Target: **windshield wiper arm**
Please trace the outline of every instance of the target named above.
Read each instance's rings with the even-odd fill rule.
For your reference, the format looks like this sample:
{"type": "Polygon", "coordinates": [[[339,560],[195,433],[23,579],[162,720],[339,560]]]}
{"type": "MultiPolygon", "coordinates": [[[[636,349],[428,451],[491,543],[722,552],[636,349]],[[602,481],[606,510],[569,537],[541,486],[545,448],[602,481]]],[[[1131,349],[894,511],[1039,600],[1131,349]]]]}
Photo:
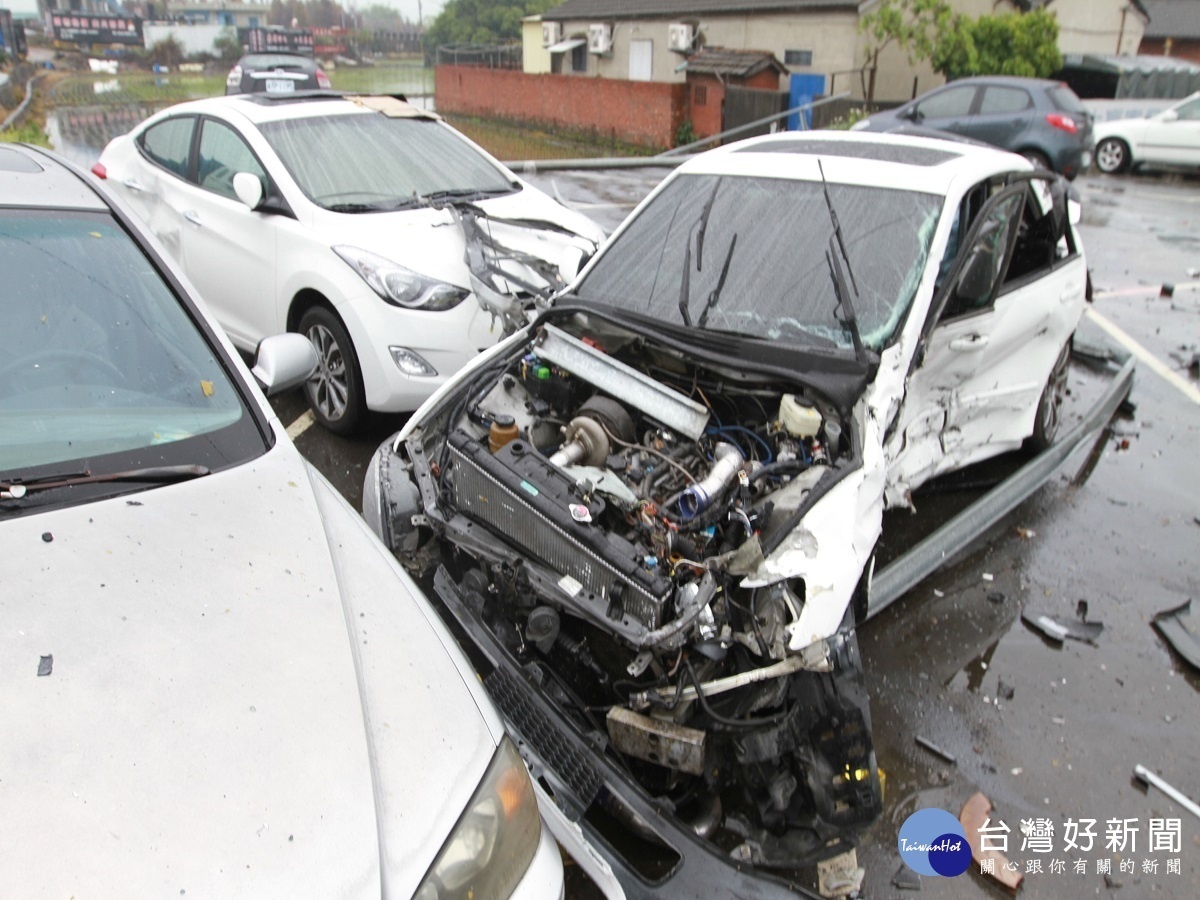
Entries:
{"type": "Polygon", "coordinates": [[[717,304],[726,281],[737,240],[737,236],[735,232],[730,243],[717,284],[710,293],[705,306],[701,313],[698,323],[701,328],[705,326],[710,312],[717,304]]]}
{"type": "Polygon", "coordinates": [[[821,160],[817,158],[818,168],[821,175],[824,197],[833,227],[833,236],[830,240],[830,248],[826,255],[838,301],[843,313],[843,320],[851,334],[857,358],[864,363],[868,360],[862,343],[855,312],[849,291],[839,262],[834,252],[834,239],[845,263],[845,267],[855,296],[859,292],[845,244],[839,220],[831,199],[821,160]]]}
{"type": "Polygon", "coordinates": [[[30,492],[84,484],[112,482],[135,482],[170,483],[209,475],[211,470],[201,465],[178,465],[149,467],[113,473],[93,474],[89,472],[57,474],[27,480],[18,479],[0,483],[0,499],[20,499],[30,492]]]}
{"type": "Polygon", "coordinates": [[[685,241],[685,256],[680,288],[678,306],[683,321],[686,326],[691,327],[692,324],[688,307],[690,302],[690,279],[691,257],[691,240],[685,241]]]}

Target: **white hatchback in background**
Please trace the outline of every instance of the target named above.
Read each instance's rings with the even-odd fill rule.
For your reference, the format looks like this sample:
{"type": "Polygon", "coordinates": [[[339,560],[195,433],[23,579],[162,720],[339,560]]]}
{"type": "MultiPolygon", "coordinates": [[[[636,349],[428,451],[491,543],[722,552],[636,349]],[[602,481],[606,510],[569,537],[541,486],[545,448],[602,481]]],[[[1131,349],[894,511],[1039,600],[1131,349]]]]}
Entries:
{"type": "MultiPolygon", "coordinates": [[[[538,816],[537,791],[470,665],[415,586],[327,481],[300,456],[248,372],[186,283],[127,213],[86,177],[45,152],[7,144],[0,149],[0,305],[7,343],[0,367],[0,553],[5,561],[0,596],[0,691],[5,715],[0,747],[0,886],[5,897],[413,897],[561,897],[560,854],[538,816]]],[[[302,382],[316,362],[310,345],[296,334],[264,339],[253,371],[268,392],[302,382]]]]}
{"type": "Polygon", "coordinates": [[[250,352],[264,336],[288,330],[307,334],[319,351],[320,368],[305,390],[319,422],[338,433],[352,432],[365,411],[411,412],[453,372],[561,286],[560,263],[572,274],[604,236],[599,226],[524,182],[440,119],[393,97],[352,97],[316,92],[275,97],[260,93],[182,103],[157,114],[107,146],[93,171],[129,202],[185,270],[236,346],[250,352]]]}

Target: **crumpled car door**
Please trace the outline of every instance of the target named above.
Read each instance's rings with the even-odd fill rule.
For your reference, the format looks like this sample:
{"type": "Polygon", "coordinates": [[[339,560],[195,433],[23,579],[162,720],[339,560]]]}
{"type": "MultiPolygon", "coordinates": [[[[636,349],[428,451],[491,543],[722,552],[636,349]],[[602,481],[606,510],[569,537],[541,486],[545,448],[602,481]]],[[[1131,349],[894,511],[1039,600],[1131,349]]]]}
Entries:
{"type": "Polygon", "coordinates": [[[988,440],[986,420],[1002,384],[988,384],[989,371],[998,354],[987,352],[1000,318],[993,304],[1005,274],[1021,218],[1027,186],[1023,183],[1000,190],[982,209],[972,225],[951,272],[932,305],[914,370],[909,375],[904,402],[888,443],[889,472],[888,481],[889,503],[902,502],[908,491],[935,474],[959,467],[979,444],[988,440]]]}

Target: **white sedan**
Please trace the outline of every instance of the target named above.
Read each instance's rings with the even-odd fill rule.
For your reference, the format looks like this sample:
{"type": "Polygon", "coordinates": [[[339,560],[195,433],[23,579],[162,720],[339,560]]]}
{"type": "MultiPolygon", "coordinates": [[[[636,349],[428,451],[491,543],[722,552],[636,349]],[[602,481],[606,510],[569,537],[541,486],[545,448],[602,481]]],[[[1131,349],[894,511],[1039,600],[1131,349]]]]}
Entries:
{"type": "Polygon", "coordinates": [[[306,333],[319,351],[320,367],[305,389],[318,422],[345,434],[357,427],[365,410],[404,412],[413,410],[467,360],[496,341],[524,312],[562,285],[558,267],[566,260],[571,274],[604,236],[597,225],[528,185],[439,118],[392,97],[352,97],[317,92],[280,95],[260,93],[187,102],[165,110],[109,143],[93,171],[125,199],[180,263],[236,346],[249,353],[264,336],[284,331],[306,333]]]}
{"type": "MultiPolygon", "coordinates": [[[[465,657],[417,590],[345,501],[299,454],[237,355],[174,267],[93,180],[41,151],[8,145],[0,149],[0,314],[7,330],[0,370],[0,614],[0,695],[3,699],[0,892],[9,897],[414,897],[561,897],[560,852],[539,818],[538,791],[465,657]]],[[[264,339],[253,371],[268,392],[303,382],[316,363],[311,345],[297,334],[264,339]]]]}
{"type": "Polygon", "coordinates": [[[1096,166],[1104,173],[1118,173],[1143,164],[1188,167],[1200,167],[1200,91],[1151,117],[1120,119],[1097,124],[1094,129],[1096,166]]]}
{"type": "Polygon", "coordinates": [[[1073,332],[1085,306],[1086,262],[1061,179],[1010,153],[967,143],[868,133],[780,133],[696,155],[662,181],[540,318],[471,364],[433,397],[373,458],[364,485],[364,517],[493,668],[483,682],[563,808],[588,811],[579,823],[633,893],[639,884],[621,838],[634,833],[680,857],[663,892],[672,896],[773,896],[787,891],[771,874],[840,853],[880,814],[882,796],[854,627],[866,607],[884,508],[908,505],[911,492],[932,477],[1023,446],[1046,447],[1058,431],[1073,332]]]}

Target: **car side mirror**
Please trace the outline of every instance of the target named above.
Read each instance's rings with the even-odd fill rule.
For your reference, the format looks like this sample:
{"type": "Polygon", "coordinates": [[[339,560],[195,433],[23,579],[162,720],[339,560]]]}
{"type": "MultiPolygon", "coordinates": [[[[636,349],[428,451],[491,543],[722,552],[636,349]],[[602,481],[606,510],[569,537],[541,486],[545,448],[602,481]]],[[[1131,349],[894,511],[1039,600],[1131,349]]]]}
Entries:
{"type": "Polygon", "coordinates": [[[311,342],[303,334],[285,333],[270,336],[262,340],[258,346],[251,372],[266,395],[272,396],[300,385],[308,379],[317,368],[318,360],[317,353],[311,342]]]}
{"type": "Polygon", "coordinates": [[[238,172],[233,177],[233,186],[236,196],[248,209],[253,210],[257,209],[263,200],[264,193],[261,180],[256,176],[248,172],[238,172]]]}
{"type": "Polygon", "coordinates": [[[914,122],[918,121],[923,117],[918,107],[914,105],[908,108],[904,109],[899,113],[899,117],[914,122]]]}
{"type": "Polygon", "coordinates": [[[1161,114],[1162,122],[1173,122],[1179,120],[1179,115],[1177,111],[1173,109],[1168,109],[1161,114]]]}

